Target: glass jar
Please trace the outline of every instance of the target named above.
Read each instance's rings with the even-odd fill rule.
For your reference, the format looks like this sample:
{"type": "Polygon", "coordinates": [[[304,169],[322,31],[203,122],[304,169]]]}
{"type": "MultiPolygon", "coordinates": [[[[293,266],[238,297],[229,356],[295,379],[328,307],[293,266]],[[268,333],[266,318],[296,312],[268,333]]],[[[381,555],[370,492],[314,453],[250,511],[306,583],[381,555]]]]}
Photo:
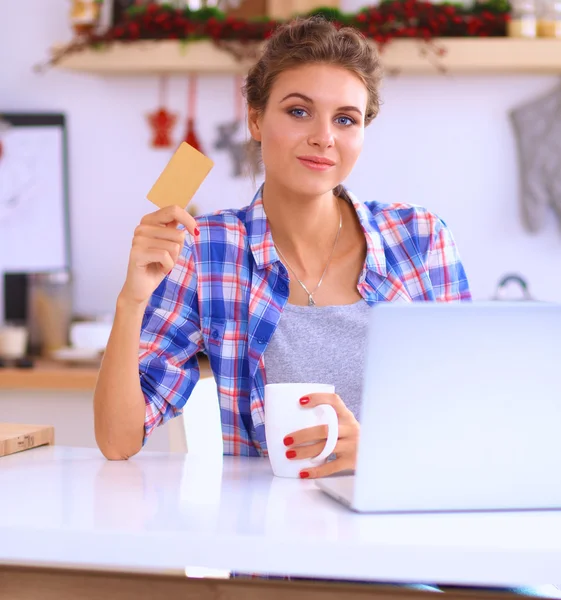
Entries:
{"type": "Polygon", "coordinates": [[[535,0],[512,0],[511,4],[512,8],[511,15],[507,30],[510,37],[527,38],[535,38],[537,35],[537,9],[535,0]]]}
{"type": "Polygon", "coordinates": [[[29,274],[29,291],[28,300],[30,347],[32,353],[47,357],[54,351],[69,345],[69,333],[72,316],[72,296],[71,277],[69,272],[65,270],[29,274]]]}
{"type": "Polygon", "coordinates": [[[561,0],[543,0],[540,8],[537,28],[539,37],[550,38],[561,38],[561,0]]]}
{"type": "Polygon", "coordinates": [[[101,3],[97,0],[70,0],[70,20],[72,27],[77,35],[88,34],[92,33],[99,23],[101,7],[101,3]]]}

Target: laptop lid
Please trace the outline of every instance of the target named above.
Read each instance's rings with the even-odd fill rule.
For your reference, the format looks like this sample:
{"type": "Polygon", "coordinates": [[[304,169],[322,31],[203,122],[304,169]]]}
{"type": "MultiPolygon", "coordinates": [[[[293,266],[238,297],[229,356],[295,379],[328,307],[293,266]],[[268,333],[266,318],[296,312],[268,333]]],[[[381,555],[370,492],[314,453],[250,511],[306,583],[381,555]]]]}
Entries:
{"type": "Polygon", "coordinates": [[[381,303],[371,310],[361,417],[361,434],[352,507],[362,511],[403,511],[525,509],[561,507],[561,304],[484,302],[480,303],[381,303]]]}

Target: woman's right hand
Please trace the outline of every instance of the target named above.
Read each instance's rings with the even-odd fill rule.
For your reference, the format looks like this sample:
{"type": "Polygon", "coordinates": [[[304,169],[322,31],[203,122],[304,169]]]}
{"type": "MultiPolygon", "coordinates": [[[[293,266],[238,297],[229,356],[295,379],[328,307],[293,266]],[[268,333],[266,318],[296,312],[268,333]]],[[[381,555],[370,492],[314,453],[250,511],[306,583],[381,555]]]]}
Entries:
{"type": "Polygon", "coordinates": [[[120,300],[131,304],[145,305],[166,275],[170,273],[177,261],[183,247],[187,231],[195,236],[199,235],[195,220],[187,211],[177,206],[167,206],[144,216],[135,230],[134,234],[125,283],[119,296],[120,300]],[[176,229],[179,224],[185,226],[185,230],[176,229]]]}

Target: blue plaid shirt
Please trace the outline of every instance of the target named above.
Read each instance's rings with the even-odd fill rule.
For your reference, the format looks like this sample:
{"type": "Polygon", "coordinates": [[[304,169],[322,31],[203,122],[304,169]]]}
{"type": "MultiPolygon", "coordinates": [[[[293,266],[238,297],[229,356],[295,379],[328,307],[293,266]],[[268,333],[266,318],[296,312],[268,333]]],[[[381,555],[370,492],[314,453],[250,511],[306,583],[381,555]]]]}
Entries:
{"type": "MultiPolygon", "coordinates": [[[[140,380],[146,403],[145,439],[155,427],[180,413],[199,378],[197,352],[206,352],[217,384],[220,406],[225,454],[259,456],[266,455],[263,400],[266,377],[263,358],[265,350],[274,333],[289,295],[289,275],[276,252],[263,205],[261,187],[250,206],[236,210],[227,210],[196,218],[201,234],[195,239],[189,236],[174,268],[155,291],[145,312],[141,333],[139,363],[140,380]]],[[[467,279],[451,233],[442,220],[421,207],[401,204],[362,203],[347,190],[345,194],[355,209],[366,239],[367,250],[365,263],[357,284],[358,291],[369,305],[387,301],[462,301],[471,299],[467,279]]]]}

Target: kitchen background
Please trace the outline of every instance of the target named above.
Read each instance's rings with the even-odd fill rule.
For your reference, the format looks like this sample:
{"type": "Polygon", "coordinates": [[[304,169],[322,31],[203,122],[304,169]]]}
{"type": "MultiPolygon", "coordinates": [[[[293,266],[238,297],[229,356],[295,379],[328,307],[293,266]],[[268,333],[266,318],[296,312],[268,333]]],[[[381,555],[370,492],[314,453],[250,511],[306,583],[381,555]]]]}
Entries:
{"type": "MultiPolygon", "coordinates": [[[[440,215],[453,230],[477,300],[491,298],[502,275],[513,272],[527,277],[534,298],[561,302],[561,227],[552,209],[542,230],[533,234],[525,230],[520,213],[518,157],[509,111],[558,86],[558,76],[526,75],[455,76],[437,74],[389,77],[384,83],[381,114],[367,130],[364,152],[347,184],[361,199],[421,204],[440,215]]],[[[145,117],[159,105],[159,79],[151,76],[96,76],[51,69],[39,74],[33,67],[45,60],[52,45],[70,40],[69,0],[0,0],[0,112],[61,112],[67,116],[69,154],[71,251],[74,281],[74,312],[89,315],[111,314],[124,277],[133,232],[142,215],[155,209],[146,199],[146,194],[170,157],[172,150],[156,150],[150,147],[150,131],[145,117]]],[[[256,185],[249,179],[232,177],[232,160],[227,152],[213,149],[219,125],[235,118],[234,76],[201,76],[198,81],[196,129],[204,151],[212,157],[216,165],[194,199],[200,213],[250,203],[256,185]]],[[[188,76],[171,76],[168,83],[167,108],[181,116],[173,132],[178,142],[184,134],[188,76]]],[[[342,0],[342,10],[355,10],[365,3],[342,0]]]]}

